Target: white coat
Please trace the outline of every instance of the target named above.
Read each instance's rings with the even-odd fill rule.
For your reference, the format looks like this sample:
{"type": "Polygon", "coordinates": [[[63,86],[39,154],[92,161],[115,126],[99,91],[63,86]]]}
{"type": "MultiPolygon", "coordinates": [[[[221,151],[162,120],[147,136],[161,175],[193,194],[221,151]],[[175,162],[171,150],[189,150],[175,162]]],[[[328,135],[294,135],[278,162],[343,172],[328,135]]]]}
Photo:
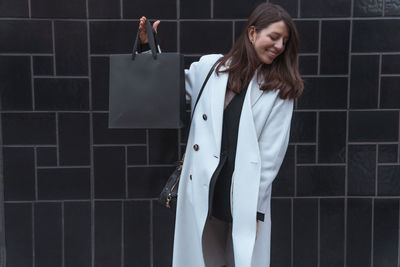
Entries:
{"type": "MultiPolygon", "coordinates": [[[[265,92],[259,89],[256,73],[248,86],[242,109],[239,126],[237,148],[231,191],[232,233],[235,267],[269,267],[270,259],[271,224],[270,213],[271,185],[278,172],[287,149],[293,108],[293,100],[283,100],[279,98],[277,90],[265,92]],[[259,221],[257,237],[256,239],[256,217],[257,211],[265,214],[264,222],[259,221]]],[[[205,267],[202,246],[202,236],[208,212],[209,185],[211,177],[219,162],[225,94],[228,77],[228,73],[221,73],[218,77],[214,71],[204,89],[193,116],[192,124],[188,139],[178,192],[173,254],[173,267],[205,267]],[[198,150],[194,149],[194,144],[198,144],[198,150]],[[208,117],[205,121],[203,113],[208,117]]],[[[200,89],[211,67],[221,55],[213,55],[202,56],[199,61],[192,63],[189,70],[185,70],[185,83],[187,94],[191,98],[192,110],[200,89]]]]}

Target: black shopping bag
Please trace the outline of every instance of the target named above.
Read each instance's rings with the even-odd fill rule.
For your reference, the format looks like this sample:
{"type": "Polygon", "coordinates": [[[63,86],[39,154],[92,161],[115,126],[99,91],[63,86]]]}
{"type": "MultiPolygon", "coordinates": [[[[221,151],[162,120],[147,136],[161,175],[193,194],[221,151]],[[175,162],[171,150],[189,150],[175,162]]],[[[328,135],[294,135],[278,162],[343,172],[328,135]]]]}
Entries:
{"type": "Polygon", "coordinates": [[[148,20],[146,24],[151,53],[135,54],[139,40],[139,34],[137,34],[132,54],[116,54],[110,56],[109,97],[109,128],[179,128],[183,127],[183,117],[185,110],[184,75],[183,55],[176,53],[157,53],[151,25],[148,20]]]}

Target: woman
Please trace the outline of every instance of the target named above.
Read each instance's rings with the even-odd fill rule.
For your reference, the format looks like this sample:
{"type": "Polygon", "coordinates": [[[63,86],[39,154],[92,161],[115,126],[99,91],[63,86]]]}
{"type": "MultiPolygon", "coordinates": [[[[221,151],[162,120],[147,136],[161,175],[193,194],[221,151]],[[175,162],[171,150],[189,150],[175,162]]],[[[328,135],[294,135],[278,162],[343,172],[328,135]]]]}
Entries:
{"type": "MultiPolygon", "coordinates": [[[[217,60],[221,60],[206,85],[193,115],[179,187],[175,229],[173,260],[173,267],[235,266],[240,267],[268,267],[270,263],[270,243],[271,233],[270,204],[272,185],[283,160],[288,144],[294,99],[301,95],[304,86],[297,69],[298,35],[292,20],[287,12],[279,6],[269,3],[262,3],[252,12],[242,33],[227,55],[208,55],[201,57],[199,61],[191,64],[189,70],[185,70],[187,95],[191,98],[192,110],[202,84],[210,69],[217,60]]],[[[140,19],[140,37],[143,44],[147,42],[144,24],[146,17],[140,19]]],[[[153,26],[155,31],[160,22],[156,21],[153,26]]]]}

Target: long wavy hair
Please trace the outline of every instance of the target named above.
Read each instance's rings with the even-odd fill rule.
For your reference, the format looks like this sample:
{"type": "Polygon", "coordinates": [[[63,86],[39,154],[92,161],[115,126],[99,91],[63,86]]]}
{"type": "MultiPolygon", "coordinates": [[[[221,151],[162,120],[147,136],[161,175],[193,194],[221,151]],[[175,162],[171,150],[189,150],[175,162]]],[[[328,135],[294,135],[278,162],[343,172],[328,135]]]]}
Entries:
{"type": "Polygon", "coordinates": [[[279,90],[279,97],[283,99],[291,99],[299,97],[303,91],[304,85],[299,73],[297,64],[299,44],[299,39],[297,31],[293,22],[289,14],[283,8],[278,5],[270,3],[263,3],[258,6],[249,17],[245,27],[232,48],[221,60],[216,69],[216,73],[229,73],[228,86],[234,92],[239,93],[243,87],[248,85],[257,69],[260,68],[258,74],[263,82],[259,89],[266,91],[275,90],[279,90]],[[254,26],[257,33],[271,24],[282,20],[288,28],[289,36],[285,49],[280,55],[275,58],[271,64],[261,63],[255,50],[248,37],[248,31],[249,27],[254,26]],[[226,70],[219,70],[223,66],[227,66],[226,70]]]}

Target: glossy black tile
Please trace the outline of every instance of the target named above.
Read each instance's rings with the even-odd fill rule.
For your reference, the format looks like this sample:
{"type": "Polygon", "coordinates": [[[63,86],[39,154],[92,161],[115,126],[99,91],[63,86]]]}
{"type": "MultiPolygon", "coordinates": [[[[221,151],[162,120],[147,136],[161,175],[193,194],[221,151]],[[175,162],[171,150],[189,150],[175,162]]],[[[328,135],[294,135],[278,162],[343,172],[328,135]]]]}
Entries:
{"type": "Polygon", "coordinates": [[[373,252],[373,262],[374,266],[385,266],[383,267],[396,266],[398,263],[398,258],[399,214],[399,199],[375,199],[374,214],[374,228],[373,237],[374,241],[373,252]]]}
{"type": "Polygon", "coordinates": [[[149,157],[149,164],[171,164],[179,160],[178,155],[178,131],[173,129],[150,129],[148,133],[149,157]]]}
{"type": "Polygon", "coordinates": [[[34,82],[35,90],[35,110],[89,110],[89,86],[88,79],[72,78],[36,78],[34,82]]]}
{"type": "Polygon", "coordinates": [[[375,175],[376,169],[376,145],[349,145],[348,148],[348,195],[360,196],[365,195],[371,196],[375,195],[375,185],[376,179],[375,175]]]}
{"type": "Polygon", "coordinates": [[[352,43],[352,52],[393,52],[398,51],[398,47],[400,46],[400,35],[398,35],[398,30],[400,26],[400,21],[387,19],[385,20],[353,20],[352,43]],[[382,29],[386,29],[383,32],[382,29]],[[385,40],[384,42],[381,40],[385,40]]]}
{"type": "Polygon", "coordinates": [[[39,21],[17,20],[2,20],[0,24],[0,36],[7,36],[7,38],[0,38],[0,53],[52,53],[52,27],[50,21],[39,21]]]}
{"type": "Polygon", "coordinates": [[[190,19],[211,18],[211,2],[209,1],[199,1],[181,0],[180,3],[180,18],[186,19],[190,19]]]}
{"type": "Polygon", "coordinates": [[[399,182],[400,172],[400,165],[395,165],[391,166],[378,166],[378,195],[389,196],[399,196],[400,194],[400,186],[399,182]]]}
{"type": "Polygon", "coordinates": [[[293,199],[293,250],[293,267],[312,267],[318,266],[318,199],[293,199]]]}
{"type": "Polygon", "coordinates": [[[37,166],[56,166],[57,164],[57,151],[56,147],[37,147],[36,150],[36,162],[37,166]]]}
{"type": "Polygon", "coordinates": [[[346,137],[346,112],[320,112],[319,115],[318,143],[318,163],[345,163],[346,137]]]}
{"type": "Polygon", "coordinates": [[[32,91],[30,59],[26,56],[0,56],[0,83],[2,87],[1,104],[1,110],[32,110],[32,91]]]}
{"type": "Polygon", "coordinates": [[[35,266],[62,266],[62,212],[61,203],[34,203],[34,232],[35,266]]]}
{"type": "Polygon", "coordinates": [[[276,177],[273,183],[272,190],[272,196],[294,196],[294,188],[295,166],[295,160],[294,145],[289,145],[282,164],[276,177]]]}
{"type": "Polygon", "coordinates": [[[296,21],[295,23],[297,30],[299,34],[300,42],[300,48],[299,52],[302,53],[318,53],[319,51],[319,23],[316,21],[307,21],[301,20],[303,21],[296,21]]]}
{"type": "Polygon", "coordinates": [[[233,43],[232,38],[232,23],[224,21],[203,21],[199,22],[189,21],[181,22],[181,53],[193,53],[197,54],[202,53],[225,53],[229,51],[233,43]],[[193,36],[193,32],[198,33],[193,36]]]}
{"type": "Polygon", "coordinates": [[[35,175],[34,156],[34,152],[33,148],[18,148],[4,147],[3,150],[3,155],[4,177],[3,184],[4,182],[4,198],[6,201],[13,200],[35,200],[35,175]]]}
{"type": "Polygon", "coordinates": [[[53,57],[51,56],[33,56],[33,74],[36,75],[54,75],[53,66],[53,57]]]}
{"type": "Polygon", "coordinates": [[[172,167],[132,167],[128,168],[128,198],[157,198],[168,178],[174,169],[173,165],[172,167]]]}
{"type": "Polygon", "coordinates": [[[64,255],[65,267],[87,266],[91,266],[91,205],[89,201],[85,202],[64,202],[64,255]]]}
{"type": "Polygon", "coordinates": [[[108,128],[108,115],[101,113],[93,113],[93,136],[95,144],[146,144],[146,130],[138,129],[112,129],[108,128]]]}
{"type": "Polygon", "coordinates": [[[7,266],[10,267],[31,266],[33,265],[32,232],[32,204],[28,203],[6,203],[4,206],[4,226],[7,230],[5,231],[7,266]]]}
{"type": "Polygon", "coordinates": [[[316,75],[318,72],[318,56],[300,56],[299,59],[299,70],[301,75],[316,75]]]}
{"type": "Polygon", "coordinates": [[[298,164],[305,163],[316,163],[316,146],[314,145],[297,145],[297,162],[298,164]]]}
{"type": "Polygon", "coordinates": [[[361,267],[362,266],[371,266],[371,257],[372,223],[372,199],[363,199],[359,198],[355,199],[349,198],[347,202],[347,225],[346,256],[347,254],[346,260],[347,266],[361,267]]]}
{"type": "Polygon", "coordinates": [[[322,24],[321,48],[320,49],[320,74],[348,74],[349,47],[350,21],[346,20],[341,21],[323,21],[322,24]]]}
{"type": "Polygon", "coordinates": [[[185,69],[189,69],[192,63],[196,62],[200,60],[200,56],[184,56],[184,63],[185,69]]]}
{"type": "Polygon", "coordinates": [[[48,113],[9,113],[5,114],[2,114],[2,124],[3,144],[56,144],[55,125],[55,118],[54,114],[48,113]]]}
{"type": "Polygon", "coordinates": [[[246,21],[235,21],[234,24],[235,29],[234,34],[235,38],[234,39],[235,42],[243,31],[246,31],[245,26],[246,28],[246,21]]]}
{"type": "Polygon", "coordinates": [[[343,266],[345,261],[344,256],[345,232],[344,207],[344,199],[321,199],[320,202],[320,266],[324,267],[343,266]]]}
{"type": "Polygon", "coordinates": [[[382,55],[382,65],[381,70],[382,74],[400,74],[400,55],[382,55]]]}
{"type": "Polygon", "coordinates": [[[122,147],[94,147],[94,168],[95,190],[95,198],[125,198],[125,149],[122,147]]]}
{"type": "Polygon", "coordinates": [[[127,149],[127,163],[130,165],[135,165],[146,164],[147,162],[147,147],[145,146],[128,146],[127,149]]]}
{"type": "Polygon", "coordinates": [[[214,4],[213,8],[214,12],[214,18],[233,18],[237,19],[240,18],[247,19],[250,15],[251,13],[257,6],[266,1],[258,0],[254,0],[250,2],[248,2],[237,0],[230,1],[228,0],[214,0],[212,3],[214,4]]]}
{"type": "Polygon", "coordinates": [[[105,18],[110,19],[115,18],[119,18],[122,16],[121,11],[120,5],[121,1],[105,0],[89,0],[88,3],[89,18],[105,18]]]}
{"type": "Polygon", "coordinates": [[[88,74],[88,43],[86,22],[74,21],[55,21],[54,24],[55,53],[56,71],[57,75],[76,76],[84,76],[88,74]]]}
{"type": "Polygon", "coordinates": [[[151,226],[150,201],[125,201],[124,206],[124,267],[137,266],[151,266],[150,259],[150,244],[151,240],[150,227],[151,226]]]}
{"type": "Polygon", "coordinates": [[[53,168],[49,169],[37,169],[38,196],[39,200],[53,200],[76,199],[90,199],[90,168],[53,168]]]}
{"type": "Polygon", "coordinates": [[[381,80],[380,102],[380,108],[389,108],[400,109],[400,77],[382,77],[381,80]]]}
{"type": "Polygon", "coordinates": [[[39,18],[86,18],[86,4],[85,0],[54,0],[56,1],[48,0],[31,0],[31,7],[32,17],[39,18]]]}
{"type": "Polygon", "coordinates": [[[277,4],[284,8],[290,15],[293,19],[294,18],[298,17],[298,1],[296,0],[271,0],[272,3],[277,4]]]}
{"type": "Polygon", "coordinates": [[[302,95],[298,100],[298,109],[345,109],[347,106],[347,77],[310,77],[305,79],[305,86],[304,91],[302,95]]]}
{"type": "Polygon", "coordinates": [[[123,0],[123,17],[126,18],[138,19],[142,16],[146,16],[146,18],[153,19],[177,19],[177,14],[176,1],[165,1],[161,0],[153,1],[126,0],[123,0]]]}
{"type": "Polygon", "coordinates": [[[177,37],[177,23],[175,22],[161,22],[160,25],[158,29],[157,38],[158,43],[160,46],[162,52],[177,52],[177,42],[178,44],[177,37]]]}
{"type": "Polygon", "coordinates": [[[90,133],[89,114],[85,113],[58,113],[58,135],[59,153],[59,157],[60,165],[90,165],[90,133]]]}
{"type": "Polygon", "coordinates": [[[290,141],[293,142],[316,142],[316,112],[304,112],[294,111],[291,124],[290,141]]]}
{"type": "Polygon", "coordinates": [[[109,57],[91,57],[91,65],[92,99],[92,104],[93,110],[108,110],[109,98],[109,57]]]}
{"type": "Polygon", "coordinates": [[[397,162],[398,154],[398,145],[396,144],[381,144],[379,145],[378,146],[378,162],[381,163],[393,163],[397,162]]]}
{"type": "Polygon", "coordinates": [[[122,201],[97,201],[95,204],[95,217],[94,221],[95,233],[95,250],[94,263],[96,267],[100,267],[121,266],[122,240],[121,232],[122,230],[122,201]]]}
{"type": "Polygon", "coordinates": [[[356,142],[381,141],[383,142],[398,141],[399,121],[399,116],[398,112],[392,111],[350,111],[349,114],[349,141],[356,142]]]}
{"type": "Polygon", "coordinates": [[[291,265],[291,249],[292,251],[291,242],[292,235],[291,224],[291,199],[271,199],[271,218],[273,226],[271,229],[271,250],[270,254],[271,260],[271,266],[278,267],[286,267],[291,265]]]}
{"type": "Polygon", "coordinates": [[[399,16],[400,14],[400,10],[399,1],[397,0],[385,0],[385,16],[399,16]]]}
{"type": "Polygon", "coordinates": [[[359,17],[369,17],[374,16],[374,17],[378,16],[382,16],[383,12],[383,0],[355,0],[354,3],[354,16],[359,17]]]}
{"type": "Polygon", "coordinates": [[[300,13],[301,17],[349,17],[351,9],[351,2],[344,0],[329,1],[317,0],[302,0],[300,3],[300,13]]]}
{"type": "Polygon", "coordinates": [[[172,254],[174,233],[175,221],[175,212],[164,207],[160,205],[155,201],[153,201],[153,214],[152,218],[153,222],[153,261],[154,259],[153,266],[156,267],[172,266],[172,254]]]}
{"type": "Polygon", "coordinates": [[[0,4],[0,17],[28,17],[29,15],[29,5],[27,0],[3,0],[0,4]]]}
{"type": "Polygon", "coordinates": [[[90,50],[92,54],[101,54],[124,53],[132,53],[132,51],[138,27],[138,22],[134,21],[91,21],[89,26],[90,38],[90,50]]]}
{"type": "Polygon", "coordinates": [[[343,196],[345,191],[345,166],[297,166],[297,192],[298,196],[343,196]]]}
{"type": "Polygon", "coordinates": [[[351,67],[350,90],[350,108],[377,108],[378,101],[379,75],[379,56],[373,55],[353,55],[351,59],[351,67]]]}

